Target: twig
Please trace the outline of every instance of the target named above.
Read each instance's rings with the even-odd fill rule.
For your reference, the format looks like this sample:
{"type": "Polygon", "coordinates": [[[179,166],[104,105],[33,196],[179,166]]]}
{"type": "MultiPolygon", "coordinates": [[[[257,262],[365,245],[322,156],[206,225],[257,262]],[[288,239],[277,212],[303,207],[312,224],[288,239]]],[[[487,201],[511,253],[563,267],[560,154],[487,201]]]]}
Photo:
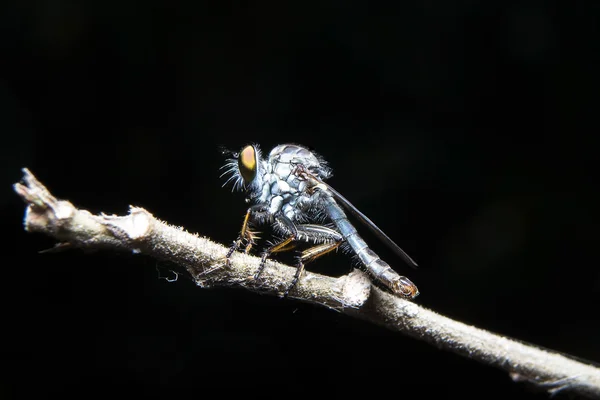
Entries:
{"type": "MultiPolygon", "coordinates": [[[[563,391],[600,399],[600,369],[556,353],[514,340],[447,318],[410,301],[393,296],[371,285],[367,276],[358,270],[337,279],[306,271],[289,297],[327,307],[349,315],[387,327],[489,365],[505,369],[515,381],[527,381],[552,393],[563,391]]],[[[44,233],[58,239],[59,247],[102,248],[145,254],[155,258],[169,261],[185,267],[199,287],[234,286],[258,292],[279,295],[286,289],[294,274],[294,268],[274,262],[265,270],[260,280],[256,282],[252,277],[260,262],[259,258],[239,253],[234,255],[228,267],[224,261],[226,248],[209,240],[158,220],[143,208],[131,207],[128,216],[94,215],[87,211],[78,209],[70,202],[56,199],[28,170],[24,169],[24,184],[16,183],[13,188],[28,205],[24,222],[26,231],[44,233]]]]}

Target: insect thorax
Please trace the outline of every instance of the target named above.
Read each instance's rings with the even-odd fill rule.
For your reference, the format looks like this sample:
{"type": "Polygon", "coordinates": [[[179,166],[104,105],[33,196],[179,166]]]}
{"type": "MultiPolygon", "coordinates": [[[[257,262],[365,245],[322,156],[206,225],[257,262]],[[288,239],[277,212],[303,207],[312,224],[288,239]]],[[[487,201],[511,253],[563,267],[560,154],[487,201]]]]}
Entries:
{"type": "Polygon", "coordinates": [[[319,196],[310,190],[311,183],[297,172],[306,169],[323,180],[330,176],[330,169],[315,154],[302,147],[294,145],[281,145],[274,148],[270,153],[268,158],[263,165],[262,186],[255,202],[267,205],[270,214],[281,212],[292,221],[302,221],[309,219],[307,213],[314,208],[319,200],[319,196]]]}

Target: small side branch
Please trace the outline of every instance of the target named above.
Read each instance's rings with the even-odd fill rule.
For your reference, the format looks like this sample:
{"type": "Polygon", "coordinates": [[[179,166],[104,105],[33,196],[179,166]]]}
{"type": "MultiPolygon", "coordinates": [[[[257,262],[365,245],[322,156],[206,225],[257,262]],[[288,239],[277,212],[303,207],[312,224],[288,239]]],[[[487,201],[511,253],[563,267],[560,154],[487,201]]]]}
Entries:
{"type": "MultiPolygon", "coordinates": [[[[374,287],[362,272],[356,270],[349,274],[336,279],[307,271],[289,296],[295,299],[324,306],[355,317],[395,330],[489,365],[506,370],[515,381],[527,381],[552,393],[563,391],[600,399],[600,369],[565,356],[514,340],[447,318],[410,301],[393,296],[374,287]]],[[[271,261],[258,282],[252,278],[260,263],[260,258],[238,253],[233,256],[228,267],[225,261],[226,248],[208,239],[187,232],[182,228],[171,226],[157,219],[144,209],[132,206],[127,216],[94,215],[85,210],[78,209],[70,202],[57,199],[25,168],[23,182],[15,184],[14,189],[27,205],[24,223],[26,231],[44,233],[59,240],[59,247],[100,248],[143,254],[183,266],[200,287],[229,286],[281,296],[293,277],[295,268],[271,261]]]]}

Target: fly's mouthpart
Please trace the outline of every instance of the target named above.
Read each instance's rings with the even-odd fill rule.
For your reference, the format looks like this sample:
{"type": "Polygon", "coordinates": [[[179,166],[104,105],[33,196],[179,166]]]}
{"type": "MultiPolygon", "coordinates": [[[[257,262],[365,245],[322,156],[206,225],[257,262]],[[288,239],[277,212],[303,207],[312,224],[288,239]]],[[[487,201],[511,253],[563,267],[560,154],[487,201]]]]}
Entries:
{"type": "Polygon", "coordinates": [[[392,291],[397,294],[405,298],[413,299],[419,295],[419,291],[415,284],[411,282],[408,278],[402,276],[396,280],[392,284],[392,291]]]}

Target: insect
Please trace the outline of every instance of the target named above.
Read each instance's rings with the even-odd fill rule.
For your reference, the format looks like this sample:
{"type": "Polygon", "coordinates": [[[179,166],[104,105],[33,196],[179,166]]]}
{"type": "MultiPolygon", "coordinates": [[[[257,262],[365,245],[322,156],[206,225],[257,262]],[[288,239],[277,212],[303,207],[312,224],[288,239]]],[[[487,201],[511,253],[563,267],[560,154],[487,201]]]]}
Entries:
{"type": "Polygon", "coordinates": [[[397,296],[413,300],[419,293],[417,287],[407,278],[398,274],[372,250],[368,246],[348,219],[344,208],[368,227],[409,265],[415,267],[416,263],[395,243],[368,218],[338,192],[325,182],[332,174],[332,170],[320,156],[304,147],[294,144],[282,144],[273,148],[266,159],[262,158],[260,148],[256,145],[247,145],[238,153],[232,153],[224,166],[225,171],[221,176],[229,176],[224,186],[233,181],[234,190],[245,190],[246,202],[251,204],[247,211],[239,234],[226,255],[228,262],[234,252],[243,245],[248,253],[258,237],[249,226],[270,223],[282,239],[266,248],[262,254],[261,262],[253,279],[258,279],[265,268],[268,257],[275,253],[288,250],[301,240],[314,245],[301,252],[294,277],[284,295],[294,288],[303,272],[305,264],[338,248],[341,244],[346,242],[360,260],[372,279],[397,296]]]}

